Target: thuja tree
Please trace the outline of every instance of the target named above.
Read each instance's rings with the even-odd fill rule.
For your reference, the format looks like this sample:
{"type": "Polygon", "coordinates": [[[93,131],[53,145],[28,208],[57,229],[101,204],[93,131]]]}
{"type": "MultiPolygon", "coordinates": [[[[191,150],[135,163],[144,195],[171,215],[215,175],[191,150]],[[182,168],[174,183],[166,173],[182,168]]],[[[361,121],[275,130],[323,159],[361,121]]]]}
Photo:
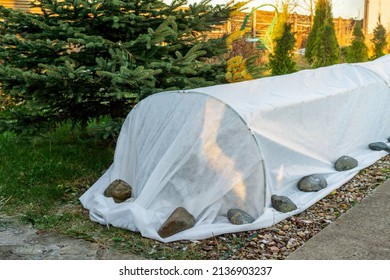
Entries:
{"type": "Polygon", "coordinates": [[[329,0],[318,0],[316,4],[315,14],[313,26],[308,38],[305,55],[309,62],[315,67],[319,67],[326,66],[338,63],[339,59],[339,48],[333,21],[332,9],[331,4],[329,0]]]}
{"type": "Polygon", "coordinates": [[[387,44],[387,34],[386,30],[382,24],[381,21],[381,17],[379,14],[377,24],[373,32],[374,37],[373,35],[372,41],[373,45],[373,54],[371,58],[374,59],[378,58],[386,54],[384,52],[387,44]]]}
{"type": "Polygon", "coordinates": [[[226,51],[223,40],[206,40],[204,34],[215,26],[224,23],[229,16],[230,8],[225,5],[212,6],[208,0],[184,8],[187,1],[177,0],[168,5],[164,1],[122,0],[40,0],[32,4],[42,12],[35,14],[8,9],[0,6],[0,27],[2,31],[0,37],[0,77],[3,94],[12,99],[14,106],[8,106],[7,110],[0,113],[2,127],[18,132],[32,132],[56,127],[59,123],[67,121],[86,127],[89,121],[108,116],[114,119],[123,118],[137,101],[149,95],[162,90],[190,88],[224,82],[224,65],[222,60],[214,59],[226,51]]]}
{"type": "Polygon", "coordinates": [[[347,48],[346,61],[350,63],[363,62],[367,61],[368,59],[368,48],[365,43],[365,37],[362,31],[361,25],[360,22],[356,22],[354,26],[353,33],[353,39],[351,44],[352,45],[347,48]]]}
{"type": "Polygon", "coordinates": [[[291,73],[296,71],[295,68],[296,64],[294,60],[294,52],[296,40],[291,30],[291,24],[285,22],[283,30],[281,36],[276,39],[275,42],[274,53],[269,55],[269,65],[272,71],[272,75],[279,75],[291,73]]]}

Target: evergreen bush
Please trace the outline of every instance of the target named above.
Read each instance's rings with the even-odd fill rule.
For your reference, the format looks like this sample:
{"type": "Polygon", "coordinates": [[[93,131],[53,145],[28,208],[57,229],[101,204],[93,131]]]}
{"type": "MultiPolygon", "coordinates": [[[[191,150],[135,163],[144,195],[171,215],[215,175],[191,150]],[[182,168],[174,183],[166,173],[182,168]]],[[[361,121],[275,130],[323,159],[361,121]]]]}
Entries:
{"type": "Polygon", "coordinates": [[[279,75],[291,73],[296,71],[296,64],[294,60],[294,52],[296,39],[291,31],[291,24],[285,23],[281,36],[275,40],[275,44],[274,53],[269,55],[269,66],[272,71],[272,75],[279,75]]]}
{"type": "Polygon", "coordinates": [[[339,48],[333,21],[332,9],[331,4],[329,0],[318,0],[316,4],[315,14],[313,26],[308,38],[305,55],[309,62],[311,64],[316,67],[328,66],[339,62],[339,48]]]}
{"type": "Polygon", "coordinates": [[[355,25],[353,31],[353,39],[351,44],[352,45],[347,48],[346,57],[346,61],[349,63],[363,62],[368,61],[368,49],[365,43],[365,37],[362,31],[361,26],[359,23],[355,23],[355,25]]]}
{"type": "Polygon", "coordinates": [[[14,106],[9,107],[0,114],[2,130],[7,129],[20,133],[32,133],[55,128],[58,124],[68,121],[85,128],[89,122],[107,116],[116,119],[124,118],[131,109],[139,100],[159,91],[207,86],[225,81],[225,65],[222,59],[215,59],[227,51],[223,39],[206,40],[205,33],[228,20],[230,7],[226,5],[211,6],[208,0],[184,8],[185,0],[174,0],[170,5],[160,0],[147,1],[141,0],[40,0],[33,3],[34,7],[40,10],[40,14],[7,9],[0,5],[0,18],[4,19],[0,24],[0,76],[3,94],[12,99],[14,106]]]}
{"type": "Polygon", "coordinates": [[[376,59],[384,55],[385,55],[385,51],[387,44],[387,32],[381,22],[381,17],[379,13],[377,24],[373,32],[374,37],[372,38],[373,48],[373,54],[371,58],[372,59],[376,59]]]}

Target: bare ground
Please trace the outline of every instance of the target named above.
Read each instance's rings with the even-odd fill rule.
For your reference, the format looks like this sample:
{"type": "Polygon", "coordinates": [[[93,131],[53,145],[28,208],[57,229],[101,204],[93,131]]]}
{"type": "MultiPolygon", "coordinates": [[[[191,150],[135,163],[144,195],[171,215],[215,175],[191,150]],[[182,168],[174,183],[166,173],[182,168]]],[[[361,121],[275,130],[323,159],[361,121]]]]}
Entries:
{"type": "Polygon", "coordinates": [[[31,226],[22,223],[16,218],[4,216],[0,216],[0,260],[135,260],[144,258],[138,256],[120,253],[92,242],[60,235],[53,232],[36,230],[31,226]]]}

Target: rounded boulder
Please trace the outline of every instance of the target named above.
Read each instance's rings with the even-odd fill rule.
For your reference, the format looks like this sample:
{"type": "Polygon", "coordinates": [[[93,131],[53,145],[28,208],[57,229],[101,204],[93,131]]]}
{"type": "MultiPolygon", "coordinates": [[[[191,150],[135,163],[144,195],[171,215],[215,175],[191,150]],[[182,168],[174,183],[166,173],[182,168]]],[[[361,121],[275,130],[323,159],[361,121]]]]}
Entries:
{"type": "Polygon", "coordinates": [[[327,182],[325,178],[321,175],[314,174],[312,175],[306,176],[301,179],[298,183],[298,186],[299,190],[306,192],[316,192],[327,187],[327,182]]]}

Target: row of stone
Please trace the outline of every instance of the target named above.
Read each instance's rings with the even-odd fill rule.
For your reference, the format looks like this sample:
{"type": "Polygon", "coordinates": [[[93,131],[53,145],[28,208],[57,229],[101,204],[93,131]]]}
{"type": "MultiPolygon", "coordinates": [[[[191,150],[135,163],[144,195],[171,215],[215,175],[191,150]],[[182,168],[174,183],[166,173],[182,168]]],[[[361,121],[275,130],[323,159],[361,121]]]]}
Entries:
{"type": "MultiPolygon", "coordinates": [[[[303,177],[298,183],[297,186],[300,191],[307,192],[316,192],[327,187],[327,182],[325,177],[317,174],[307,176],[303,177]]],[[[284,213],[290,212],[296,210],[297,206],[289,198],[285,196],[281,196],[273,195],[271,199],[272,206],[278,211],[284,213]]],[[[337,171],[344,171],[349,170],[354,168],[358,165],[358,161],[352,157],[346,156],[342,156],[335,162],[334,166],[337,171]]]]}
{"type": "MultiPolygon", "coordinates": [[[[192,227],[195,225],[195,219],[186,209],[182,207],[177,207],[161,227],[157,233],[163,238],[171,236],[179,232],[183,231],[192,227]]],[[[253,223],[255,220],[252,216],[245,212],[239,209],[233,208],[228,210],[227,215],[228,218],[231,223],[236,225],[247,224],[253,223]]]]}
{"type": "MultiPolygon", "coordinates": [[[[162,238],[166,238],[180,232],[190,228],[195,225],[195,218],[186,209],[182,207],[177,207],[172,213],[160,228],[158,233],[162,238]]],[[[122,180],[118,179],[112,182],[106,189],[104,192],[104,196],[113,198],[116,203],[120,203],[125,201],[131,197],[132,193],[132,188],[129,184],[122,180]]],[[[254,222],[254,218],[245,212],[239,209],[230,209],[227,213],[228,219],[234,224],[246,224],[254,222]]]]}
{"type": "MultiPolygon", "coordinates": [[[[177,207],[160,228],[158,233],[162,238],[166,238],[180,232],[195,226],[195,218],[184,207],[177,207]]],[[[111,183],[104,192],[105,197],[112,197],[116,203],[120,203],[130,198],[131,198],[132,190],[131,186],[122,180],[117,179],[111,183]]],[[[305,192],[315,192],[327,187],[327,180],[321,175],[313,174],[315,175],[304,176],[298,183],[298,189],[305,192]]],[[[297,206],[289,198],[285,196],[271,195],[271,201],[272,205],[278,212],[287,213],[296,210],[297,206]]],[[[240,209],[233,208],[228,210],[227,215],[230,222],[237,225],[253,223],[255,220],[251,215],[240,209]]],[[[334,166],[337,171],[344,171],[352,169],[358,166],[358,161],[352,157],[346,156],[342,156],[335,162],[334,166]]],[[[390,153],[390,146],[383,142],[369,143],[369,148],[376,151],[386,151],[390,153]]],[[[390,136],[388,140],[390,143],[390,136]]]]}
{"type": "MultiPolygon", "coordinates": [[[[317,174],[307,176],[303,177],[298,183],[297,188],[304,192],[316,192],[321,190],[327,187],[327,181],[325,177],[317,174]]],[[[293,211],[297,209],[296,205],[286,196],[282,196],[272,195],[271,200],[272,206],[277,210],[281,212],[285,213],[293,211]]],[[[340,172],[350,170],[358,166],[358,161],[350,156],[343,156],[336,160],[334,165],[335,169],[340,172]]],[[[368,145],[371,150],[380,151],[385,151],[390,153],[390,146],[383,142],[376,142],[368,145]]],[[[388,140],[390,143],[390,136],[388,140]]]]}

